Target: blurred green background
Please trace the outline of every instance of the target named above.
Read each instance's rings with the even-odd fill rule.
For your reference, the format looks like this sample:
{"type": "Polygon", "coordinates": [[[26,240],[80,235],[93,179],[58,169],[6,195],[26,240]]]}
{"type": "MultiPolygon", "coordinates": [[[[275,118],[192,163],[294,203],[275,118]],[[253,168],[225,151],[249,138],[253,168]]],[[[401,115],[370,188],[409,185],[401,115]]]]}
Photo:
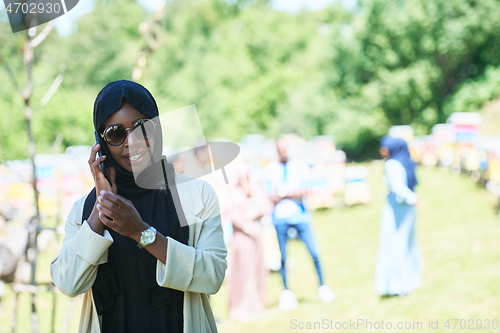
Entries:
{"type": "MultiPolygon", "coordinates": [[[[166,2],[163,10],[152,14],[134,0],[94,0],[94,10],[77,20],[75,30],[62,31],[63,37],[54,30],[46,40],[35,49],[33,107],[37,106],[56,76],[64,69],[64,80],[50,102],[35,112],[33,123],[39,152],[62,151],[67,145],[92,144],[92,104],[98,91],[111,80],[133,78],[134,68],[140,65],[142,70],[134,78],[151,90],[162,110],[171,110],[196,103],[207,138],[225,137],[237,141],[247,133],[260,133],[270,137],[293,131],[306,139],[316,135],[331,135],[352,160],[374,157],[379,139],[391,125],[412,125],[417,136],[427,134],[433,124],[445,121],[452,112],[476,111],[491,100],[500,97],[500,2],[496,0],[360,0],[347,7],[338,1],[320,11],[277,12],[266,0],[172,0],[166,2]]],[[[16,93],[6,70],[0,70],[0,160],[27,158],[27,143],[20,96],[16,93]]],[[[0,54],[3,67],[9,67],[22,87],[26,80],[23,65],[23,48],[26,32],[12,33],[7,22],[0,21],[0,54]]]]}

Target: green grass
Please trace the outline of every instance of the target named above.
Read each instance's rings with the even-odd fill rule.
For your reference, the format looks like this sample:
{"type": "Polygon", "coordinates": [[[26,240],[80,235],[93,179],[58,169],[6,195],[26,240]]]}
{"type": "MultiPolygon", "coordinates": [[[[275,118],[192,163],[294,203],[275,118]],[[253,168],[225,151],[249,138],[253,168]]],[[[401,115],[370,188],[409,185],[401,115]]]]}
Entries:
{"type": "MultiPolygon", "coordinates": [[[[268,275],[267,310],[258,320],[246,323],[234,322],[227,317],[228,292],[225,283],[219,293],[211,298],[220,333],[269,332],[292,332],[291,319],[300,322],[321,322],[325,320],[336,322],[347,322],[361,319],[376,322],[422,322],[423,329],[367,330],[363,325],[356,329],[306,329],[297,331],[319,332],[365,332],[500,332],[500,329],[460,329],[458,324],[454,330],[443,327],[447,319],[500,320],[500,216],[493,215],[496,198],[484,189],[477,187],[469,177],[452,175],[445,170],[420,168],[418,174],[420,182],[418,192],[421,198],[421,205],[418,210],[418,239],[422,257],[422,286],[407,297],[382,299],[373,292],[373,281],[376,255],[378,244],[381,208],[385,201],[386,188],[382,180],[382,164],[371,164],[370,183],[373,200],[371,204],[316,212],[313,225],[321,252],[321,258],[326,281],[337,294],[337,300],[327,305],[317,299],[317,280],[313,264],[304,245],[296,240],[289,243],[289,283],[300,303],[298,308],[290,312],[283,312],[276,308],[282,288],[280,276],[275,273],[268,275]],[[428,329],[429,320],[439,322],[439,328],[434,330],[428,329]]],[[[69,332],[75,332],[81,303],[79,298],[70,303],[68,298],[59,293],[56,332],[64,332],[66,317],[69,316],[71,325],[69,332]]],[[[47,293],[37,295],[40,321],[40,333],[50,332],[50,317],[52,306],[52,296],[47,293]]],[[[13,309],[13,293],[8,287],[0,314],[0,332],[9,332],[13,309]]],[[[22,294],[19,306],[18,332],[30,332],[29,306],[29,295],[22,294]]],[[[55,241],[41,257],[38,279],[43,282],[49,281],[48,264],[60,246],[55,241]]]]}
{"type": "MultiPolygon", "coordinates": [[[[373,322],[423,322],[423,330],[401,330],[409,332],[446,332],[451,330],[443,327],[447,319],[500,319],[500,217],[494,215],[495,198],[485,190],[476,186],[472,180],[464,176],[455,176],[444,170],[419,168],[420,185],[417,189],[422,201],[418,213],[418,240],[423,259],[422,286],[408,297],[382,299],[374,293],[373,285],[375,262],[378,245],[381,209],[385,201],[386,188],[382,181],[380,164],[372,164],[370,182],[373,201],[370,205],[341,208],[315,213],[314,229],[319,244],[326,281],[337,294],[337,300],[327,305],[317,299],[317,280],[312,262],[303,243],[293,241],[290,245],[290,259],[292,263],[289,273],[290,287],[295,293],[300,303],[298,308],[290,312],[283,312],[276,308],[282,288],[279,274],[272,274],[268,280],[267,311],[261,318],[249,323],[232,322],[227,316],[227,290],[226,285],[213,299],[216,317],[220,320],[219,329],[221,333],[256,332],[292,332],[291,319],[300,322],[321,322],[325,319],[334,322],[346,322],[364,319],[373,322]],[[439,320],[439,330],[428,330],[429,321],[439,320]]],[[[384,332],[389,330],[368,330],[363,325],[356,329],[312,329],[303,331],[384,332]]],[[[455,332],[476,330],[460,330],[458,323],[455,332]]],[[[483,332],[500,331],[490,329],[483,332]]]]}

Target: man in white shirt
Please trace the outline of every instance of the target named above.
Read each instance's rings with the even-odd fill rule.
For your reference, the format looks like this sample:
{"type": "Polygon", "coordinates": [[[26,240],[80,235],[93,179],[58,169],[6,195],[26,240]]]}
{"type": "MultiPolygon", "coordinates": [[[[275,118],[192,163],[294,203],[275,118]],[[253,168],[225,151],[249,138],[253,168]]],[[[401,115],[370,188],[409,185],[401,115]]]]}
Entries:
{"type": "Polygon", "coordinates": [[[315,265],[319,281],[318,297],[325,302],[329,302],[333,300],[335,296],[329,287],[324,284],[322,272],[318,254],[318,248],[311,229],[312,215],[306,210],[303,200],[307,190],[306,185],[306,177],[308,170],[308,166],[302,161],[298,159],[289,159],[288,155],[287,142],[282,138],[276,141],[276,146],[279,158],[278,161],[273,161],[268,164],[264,170],[264,175],[266,182],[266,192],[275,205],[273,212],[272,217],[276,230],[281,254],[281,265],[280,272],[282,276],[285,290],[281,293],[279,307],[283,310],[291,310],[295,308],[298,303],[292,291],[288,289],[286,269],[286,247],[289,230],[292,228],[296,230],[298,238],[304,241],[313,260],[315,265]]]}

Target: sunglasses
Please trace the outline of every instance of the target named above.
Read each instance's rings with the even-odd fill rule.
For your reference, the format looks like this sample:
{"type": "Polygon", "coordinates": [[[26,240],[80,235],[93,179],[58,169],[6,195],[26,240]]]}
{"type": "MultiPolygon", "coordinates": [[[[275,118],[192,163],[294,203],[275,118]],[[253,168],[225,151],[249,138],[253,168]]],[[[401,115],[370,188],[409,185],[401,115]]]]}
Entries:
{"type": "Polygon", "coordinates": [[[155,132],[156,128],[156,124],[150,119],[146,119],[142,118],[135,121],[130,128],[126,128],[122,125],[113,125],[109,126],[100,134],[103,139],[110,145],[114,146],[118,146],[124,143],[127,138],[127,131],[132,129],[132,133],[140,140],[147,140],[153,136],[155,132]]]}

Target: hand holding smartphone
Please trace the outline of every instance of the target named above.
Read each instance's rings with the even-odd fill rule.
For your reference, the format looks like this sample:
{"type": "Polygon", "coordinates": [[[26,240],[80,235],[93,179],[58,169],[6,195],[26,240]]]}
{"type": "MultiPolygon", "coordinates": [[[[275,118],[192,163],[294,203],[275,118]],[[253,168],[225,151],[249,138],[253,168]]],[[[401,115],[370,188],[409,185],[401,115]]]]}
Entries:
{"type": "MultiPolygon", "coordinates": [[[[100,170],[111,185],[111,181],[106,168],[105,161],[102,161],[100,164],[100,170]]],[[[102,148],[102,144],[101,144],[99,139],[99,135],[97,131],[94,131],[96,143],[101,145],[102,148]]],[[[102,151],[102,149],[99,149],[98,154],[99,158],[103,156],[102,151]]]]}
{"type": "MultiPolygon", "coordinates": [[[[99,164],[99,168],[100,170],[111,185],[112,185],[110,178],[107,172],[107,169],[105,164],[106,160],[104,160],[99,164]]],[[[96,143],[97,144],[101,145],[100,149],[98,151],[98,156],[101,157],[103,156],[102,149],[102,144],[101,144],[99,139],[99,135],[97,131],[94,131],[96,143]]],[[[105,225],[104,229],[108,229],[107,225],[106,227],[105,225]]]]}

